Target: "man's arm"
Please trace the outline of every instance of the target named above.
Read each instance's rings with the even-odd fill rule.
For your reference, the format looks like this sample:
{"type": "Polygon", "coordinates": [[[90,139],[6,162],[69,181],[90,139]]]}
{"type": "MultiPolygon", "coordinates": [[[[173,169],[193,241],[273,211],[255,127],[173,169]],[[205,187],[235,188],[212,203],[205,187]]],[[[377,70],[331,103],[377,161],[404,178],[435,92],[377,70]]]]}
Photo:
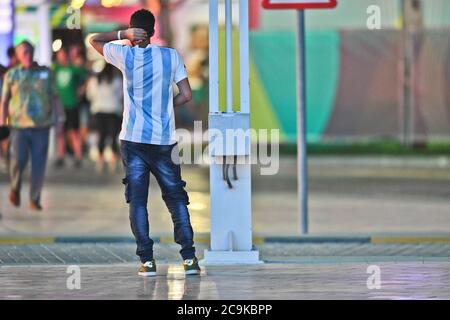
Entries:
{"type": "Polygon", "coordinates": [[[186,78],[177,83],[177,85],[179,89],[179,93],[174,99],[174,107],[177,107],[183,105],[188,102],[192,100],[192,92],[188,78],[186,78]]]}
{"type": "Polygon", "coordinates": [[[147,33],[143,29],[137,28],[130,28],[130,29],[97,34],[91,37],[89,40],[90,43],[97,52],[103,55],[103,49],[104,45],[110,42],[114,41],[119,40],[119,35],[121,41],[126,39],[134,43],[138,44],[148,39],[147,33]]]}
{"type": "Polygon", "coordinates": [[[5,126],[7,125],[7,121],[9,114],[9,110],[8,112],[10,98],[11,96],[8,82],[6,76],[5,77],[3,85],[1,98],[0,105],[0,128],[1,126],[5,126]]]}

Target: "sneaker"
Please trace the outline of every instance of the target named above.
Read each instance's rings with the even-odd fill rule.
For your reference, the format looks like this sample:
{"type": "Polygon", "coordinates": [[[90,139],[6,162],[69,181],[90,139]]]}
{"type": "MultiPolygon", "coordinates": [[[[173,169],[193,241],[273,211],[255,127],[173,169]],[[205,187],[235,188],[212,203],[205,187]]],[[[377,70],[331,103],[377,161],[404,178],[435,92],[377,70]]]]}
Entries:
{"type": "Polygon", "coordinates": [[[74,164],[74,168],[77,169],[81,169],[82,167],[82,160],[75,160],[74,164]]]}
{"type": "Polygon", "coordinates": [[[29,206],[30,210],[37,211],[42,211],[43,209],[40,203],[36,201],[30,201],[30,202],[29,206]]]}
{"type": "Polygon", "coordinates": [[[156,265],[155,260],[152,260],[145,263],[141,266],[139,270],[138,275],[144,277],[152,277],[156,276],[156,265]]]}
{"type": "Polygon", "coordinates": [[[65,162],[64,159],[57,159],[54,163],[54,168],[57,169],[61,169],[65,166],[65,162]]]}
{"type": "Polygon", "coordinates": [[[196,258],[192,259],[188,259],[184,260],[184,264],[183,262],[185,273],[187,275],[200,275],[201,271],[201,270],[198,263],[198,259],[196,258]]]}
{"type": "Polygon", "coordinates": [[[104,172],[105,165],[104,167],[104,162],[97,162],[95,166],[95,170],[97,174],[102,175],[104,172]]]}
{"type": "Polygon", "coordinates": [[[9,200],[12,205],[16,207],[19,207],[20,205],[20,193],[15,191],[11,191],[9,195],[9,200]]]}

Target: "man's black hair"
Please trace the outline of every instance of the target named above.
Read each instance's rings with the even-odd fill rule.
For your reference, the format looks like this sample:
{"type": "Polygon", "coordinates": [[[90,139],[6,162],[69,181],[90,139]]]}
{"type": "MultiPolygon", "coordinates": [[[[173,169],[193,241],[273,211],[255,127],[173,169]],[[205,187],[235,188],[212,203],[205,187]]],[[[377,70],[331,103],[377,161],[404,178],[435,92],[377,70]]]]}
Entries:
{"type": "Polygon", "coordinates": [[[7,49],[7,55],[9,59],[10,57],[10,59],[14,57],[15,55],[15,50],[14,46],[12,46],[7,49]]]}
{"type": "Polygon", "coordinates": [[[27,40],[24,40],[20,42],[16,47],[16,48],[23,45],[24,46],[25,46],[32,51],[33,54],[35,49],[35,48],[33,44],[27,40]]]}
{"type": "Polygon", "coordinates": [[[144,9],[140,9],[132,14],[130,21],[130,27],[133,28],[138,28],[142,29],[146,31],[148,36],[150,37],[154,34],[155,22],[155,17],[151,11],[144,9]]]}

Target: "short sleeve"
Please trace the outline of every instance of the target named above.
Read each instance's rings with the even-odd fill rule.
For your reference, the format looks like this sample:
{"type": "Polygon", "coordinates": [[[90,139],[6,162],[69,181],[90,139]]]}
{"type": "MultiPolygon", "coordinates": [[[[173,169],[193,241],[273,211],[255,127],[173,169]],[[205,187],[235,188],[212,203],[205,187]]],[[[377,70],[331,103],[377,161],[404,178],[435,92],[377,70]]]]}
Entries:
{"type": "Polygon", "coordinates": [[[181,81],[187,78],[188,78],[187,70],[182,57],[176,50],[176,67],[174,79],[175,83],[179,83],[181,81]]]}
{"type": "Polygon", "coordinates": [[[124,70],[124,65],[126,49],[126,46],[116,44],[112,43],[108,43],[104,45],[103,50],[103,54],[105,58],[106,62],[107,62],[118,68],[120,70],[124,70]]]}

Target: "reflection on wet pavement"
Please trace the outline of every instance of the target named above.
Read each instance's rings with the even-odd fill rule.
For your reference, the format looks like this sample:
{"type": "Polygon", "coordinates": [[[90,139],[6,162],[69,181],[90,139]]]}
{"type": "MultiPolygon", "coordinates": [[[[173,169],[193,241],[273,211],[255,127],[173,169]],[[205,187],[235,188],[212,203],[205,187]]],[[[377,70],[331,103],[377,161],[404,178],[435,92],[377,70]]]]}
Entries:
{"type": "Polygon", "coordinates": [[[240,266],[204,267],[202,275],[194,277],[185,277],[181,265],[159,265],[158,274],[155,278],[138,278],[136,265],[101,265],[81,266],[81,290],[70,290],[66,288],[67,270],[65,266],[13,266],[0,268],[0,299],[167,299],[183,300],[200,299],[227,299],[236,300],[259,299],[450,299],[450,262],[409,263],[380,263],[381,277],[381,289],[371,291],[367,286],[367,263],[321,264],[269,264],[254,266],[240,266]]]}

